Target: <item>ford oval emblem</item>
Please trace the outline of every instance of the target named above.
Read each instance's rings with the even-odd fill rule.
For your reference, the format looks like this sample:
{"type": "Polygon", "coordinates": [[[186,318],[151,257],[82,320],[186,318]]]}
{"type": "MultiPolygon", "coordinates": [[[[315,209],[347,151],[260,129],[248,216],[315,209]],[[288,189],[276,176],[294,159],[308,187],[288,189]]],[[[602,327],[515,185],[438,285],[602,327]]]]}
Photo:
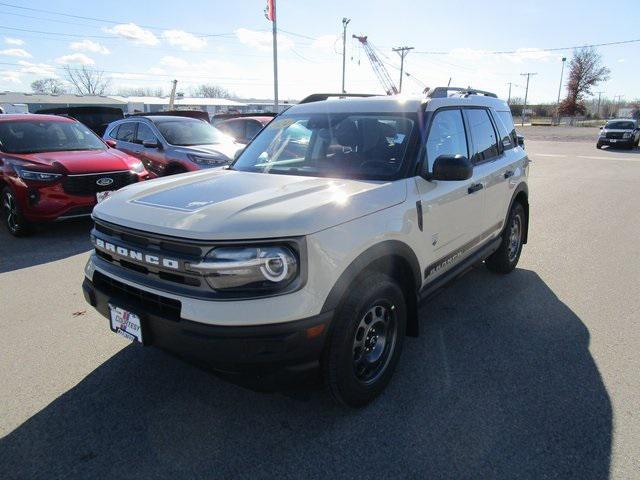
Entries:
{"type": "Polygon", "coordinates": [[[104,178],[99,178],[96,182],[97,185],[100,186],[107,186],[112,184],[113,183],[113,179],[109,177],[102,177],[104,178]]]}

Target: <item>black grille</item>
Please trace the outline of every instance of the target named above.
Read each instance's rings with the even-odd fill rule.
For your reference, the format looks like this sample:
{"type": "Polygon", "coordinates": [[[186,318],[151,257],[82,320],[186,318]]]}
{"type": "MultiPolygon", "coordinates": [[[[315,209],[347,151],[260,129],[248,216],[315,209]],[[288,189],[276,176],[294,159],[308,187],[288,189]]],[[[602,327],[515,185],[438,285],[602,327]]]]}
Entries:
{"type": "Polygon", "coordinates": [[[125,307],[130,305],[134,308],[140,308],[143,312],[147,312],[161,317],[176,321],[180,320],[181,303],[177,300],[171,299],[142,290],[128,285],[106,276],[96,271],[93,276],[93,282],[96,288],[108,295],[126,303],[125,307]]]}
{"type": "Polygon", "coordinates": [[[611,139],[622,139],[624,133],[622,132],[607,132],[606,137],[606,138],[611,139]]]}
{"type": "Polygon", "coordinates": [[[64,178],[62,184],[64,191],[69,194],[74,195],[91,195],[101,191],[106,191],[117,190],[125,186],[137,181],[137,176],[129,171],[119,172],[82,175],[71,175],[64,178]],[[106,185],[99,185],[97,182],[101,179],[108,179],[109,177],[113,181],[106,185]]]}

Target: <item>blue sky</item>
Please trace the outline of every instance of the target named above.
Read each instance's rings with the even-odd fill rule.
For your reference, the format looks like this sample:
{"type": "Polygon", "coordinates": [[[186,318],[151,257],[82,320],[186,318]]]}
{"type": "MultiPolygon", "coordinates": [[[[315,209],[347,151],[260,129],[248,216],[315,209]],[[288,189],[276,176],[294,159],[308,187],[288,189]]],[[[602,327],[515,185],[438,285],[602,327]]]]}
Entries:
{"type": "MultiPolygon", "coordinates": [[[[315,91],[339,91],[341,75],[341,17],[350,17],[347,51],[347,91],[381,92],[365,54],[350,37],[352,33],[368,35],[395,81],[398,77],[399,58],[390,48],[405,44],[416,48],[406,58],[406,69],[416,80],[404,78],[404,92],[420,92],[424,86],[446,85],[451,76],[453,85],[468,86],[495,91],[506,99],[509,81],[514,83],[512,96],[523,96],[525,82],[521,72],[538,72],[531,80],[529,96],[532,101],[556,101],[562,56],[571,57],[571,50],[550,52],[541,49],[640,39],[640,11],[637,0],[619,0],[613,5],[600,1],[553,1],[521,2],[490,0],[479,2],[445,1],[343,1],[278,0],[280,98],[297,99],[315,91]],[[508,55],[495,55],[492,51],[517,51],[508,55]],[[437,55],[422,53],[430,51],[447,52],[437,55]]],[[[48,76],[64,77],[63,65],[87,65],[103,70],[111,78],[112,90],[122,87],[161,87],[168,92],[172,78],[179,80],[178,90],[186,93],[200,83],[216,83],[243,97],[270,97],[273,93],[270,24],[263,16],[264,0],[121,1],[95,2],[73,0],[43,1],[10,0],[0,3],[0,90],[29,91],[32,80],[48,76]],[[50,12],[98,19],[75,18],[50,12]]],[[[638,65],[640,42],[597,48],[611,72],[611,80],[598,87],[606,98],[624,94],[625,101],[640,97],[638,65]]]]}

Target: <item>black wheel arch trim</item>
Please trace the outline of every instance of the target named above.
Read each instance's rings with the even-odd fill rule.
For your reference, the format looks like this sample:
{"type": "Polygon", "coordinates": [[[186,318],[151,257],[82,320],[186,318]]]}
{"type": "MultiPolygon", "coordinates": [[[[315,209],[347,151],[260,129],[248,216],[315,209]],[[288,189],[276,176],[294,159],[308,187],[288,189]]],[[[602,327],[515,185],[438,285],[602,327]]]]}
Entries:
{"type": "Polygon", "coordinates": [[[413,283],[416,289],[412,293],[416,294],[422,284],[422,279],[420,267],[418,259],[413,250],[405,243],[398,240],[387,240],[374,245],[366,250],[353,260],[341,275],[332,288],[324,303],[321,311],[324,312],[336,309],[352,283],[360,274],[377,261],[389,256],[398,256],[404,259],[408,264],[411,269],[413,276],[413,283]]]}
{"type": "Polygon", "coordinates": [[[523,238],[523,244],[526,244],[528,239],[529,219],[528,185],[524,182],[520,182],[515,189],[512,195],[503,226],[503,232],[507,227],[509,215],[516,199],[522,192],[525,197],[526,201],[523,205],[525,212],[525,226],[523,238]]]}

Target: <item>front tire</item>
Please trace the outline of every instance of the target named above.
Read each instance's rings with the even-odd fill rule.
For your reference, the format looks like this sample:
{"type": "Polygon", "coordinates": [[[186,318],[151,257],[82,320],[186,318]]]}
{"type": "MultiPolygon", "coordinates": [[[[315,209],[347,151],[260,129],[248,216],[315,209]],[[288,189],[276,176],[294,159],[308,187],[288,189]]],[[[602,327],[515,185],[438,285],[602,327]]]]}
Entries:
{"type": "Polygon", "coordinates": [[[602,148],[602,144],[601,143],[597,143],[596,146],[597,149],[601,149],[602,148]]]}
{"type": "Polygon", "coordinates": [[[520,202],[514,203],[508,216],[507,223],[502,235],[502,241],[498,249],[490,256],[485,261],[487,268],[493,272],[505,274],[510,272],[514,269],[518,263],[524,241],[524,236],[527,226],[524,208],[520,202]]]}
{"type": "Polygon", "coordinates": [[[382,273],[372,272],[362,276],[352,284],[353,290],[349,292],[336,314],[322,360],[322,365],[325,381],[332,396],[338,403],[353,407],[361,407],[369,403],[381,393],[389,382],[400,356],[406,329],[406,319],[407,311],[405,297],[399,285],[390,277],[382,273]]]}
{"type": "Polygon", "coordinates": [[[26,236],[33,232],[30,224],[23,216],[20,206],[14,193],[9,187],[5,187],[2,191],[1,209],[3,221],[8,230],[13,236],[20,237],[26,236]]]}

